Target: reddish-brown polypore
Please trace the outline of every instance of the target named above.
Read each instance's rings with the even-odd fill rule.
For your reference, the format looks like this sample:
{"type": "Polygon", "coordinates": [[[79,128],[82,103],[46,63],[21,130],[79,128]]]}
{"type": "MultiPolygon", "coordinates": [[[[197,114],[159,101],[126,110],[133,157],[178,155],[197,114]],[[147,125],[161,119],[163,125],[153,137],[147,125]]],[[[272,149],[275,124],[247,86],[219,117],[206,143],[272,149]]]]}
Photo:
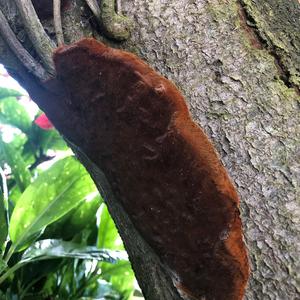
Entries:
{"type": "Polygon", "coordinates": [[[212,145],[204,133],[192,120],[183,97],[174,85],[132,54],[110,48],[92,39],[85,39],[72,45],[59,48],[55,53],[54,58],[57,74],[57,79],[62,88],[67,106],[85,122],[71,129],[70,135],[81,132],[87,139],[81,141],[81,147],[96,164],[100,166],[106,175],[116,196],[121,202],[137,229],[156,252],[170,271],[179,290],[196,299],[238,300],[242,299],[249,273],[248,261],[242,235],[238,196],[212,145]]]}

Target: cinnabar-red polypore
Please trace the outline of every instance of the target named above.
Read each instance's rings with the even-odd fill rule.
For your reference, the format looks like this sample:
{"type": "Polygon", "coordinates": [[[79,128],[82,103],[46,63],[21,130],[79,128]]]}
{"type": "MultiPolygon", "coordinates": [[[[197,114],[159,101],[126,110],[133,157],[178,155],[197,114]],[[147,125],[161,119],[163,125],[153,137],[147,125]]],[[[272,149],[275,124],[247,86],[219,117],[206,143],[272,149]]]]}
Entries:
{"type": "Polygon", "coordinates": [[[80,145],[83,150],[104,172],[116,197],[121,203],[137,229],[158,255],[171,273],[178,290],[194,299],[242,300],[249,273],[248,261],[242,234],[238,196],[210,141],[196,123],[192,121],[184,98],[175,86],[134,55],[126,52],[110,48],[92,39],[85,39],[71,45],[59,48],[55,53],[54,58],[57,74],[57,79],[62,88],[66,103],[82,123],[69,130],[69,136],[82,134],[85,138],[80,145]]]}

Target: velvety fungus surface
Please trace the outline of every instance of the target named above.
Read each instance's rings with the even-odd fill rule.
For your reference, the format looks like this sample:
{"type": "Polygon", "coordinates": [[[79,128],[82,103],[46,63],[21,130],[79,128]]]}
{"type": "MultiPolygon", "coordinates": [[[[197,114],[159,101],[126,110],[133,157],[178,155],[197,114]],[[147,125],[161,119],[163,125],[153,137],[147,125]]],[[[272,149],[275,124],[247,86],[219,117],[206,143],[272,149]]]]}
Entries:
{"type": "Polygon", "coordinates": [[[194,299],[238,300],[242,299],[249,274],[248,260],[242,234],[238,196],[210,141],[199,126],[192,121],[184,98],[175,86],[134,55],[126,52],[110,48],[92,39],[85,39],[71,45],[59,48],[54,55],[57,78],[65,103],[81,123],[69,129],[69,136],[85,136],[79,143],[83,150],[104,172],[114,192],[142,236],[160,257],[162,262],[173,276],[174,283],[180,291],[194,299]]]}

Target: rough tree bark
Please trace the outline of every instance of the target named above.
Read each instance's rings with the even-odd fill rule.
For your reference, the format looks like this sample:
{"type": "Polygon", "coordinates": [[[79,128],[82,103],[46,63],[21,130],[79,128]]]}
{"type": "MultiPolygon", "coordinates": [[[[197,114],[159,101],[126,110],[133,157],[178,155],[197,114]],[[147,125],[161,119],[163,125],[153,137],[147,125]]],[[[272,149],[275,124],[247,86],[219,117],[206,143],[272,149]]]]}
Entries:
{"type": "MultiPolygon", "coordinates": [[[[223,162],[237,186],[241,200],[241,208],[245,237],[251,261],[251,275],[245,299],[299,299],[299,284],[297,276],[299,269],[299,198],[299,137],[300,39],[299,35],[300,21],[300,4],[295,0],[241,0],[233,1],[211,0],[154,0],[150,1],[132,0],[122,0],[123,13],[133,18],[134,27],[131,37],[123,43],[115,43],[103,36],[84,1],[78,0],[72,2],[63,15],[64,42],[69,43],[85,36],[93,36],[114,47],[121,48],[136,54],[177,85],[186,97],[193,117],[213,140],[223,162]]],[[[147,299],[181,299],[168,276],[161,267],[159,260],[135,230],[123,209],[112,198],[102,173],[77,146],[72,146],[101,188],[105,187],[109,208],[123,238],[140,284],[147,299]]],[[[35,95],[40,88],[38,80],[29,73],[4,41],[0,37],[0,60],[17,80],[35,95]]],[[[0,6],[19,40],[33,56],[37,55],[28,37],[13,1],[0,0],[0,6]]],[[[63,118],[61,103],[55,103],[47,113],[57,119],[63,118]]],[[[55,37],[52,21],[47,20],[42,23],[50,36],[55,37]]],[[[40,99],[35,99],[43,109],[47,106],[40,91],[40,99]]],[[[58,129],[64,133],[62,124],[58,129]]]]}

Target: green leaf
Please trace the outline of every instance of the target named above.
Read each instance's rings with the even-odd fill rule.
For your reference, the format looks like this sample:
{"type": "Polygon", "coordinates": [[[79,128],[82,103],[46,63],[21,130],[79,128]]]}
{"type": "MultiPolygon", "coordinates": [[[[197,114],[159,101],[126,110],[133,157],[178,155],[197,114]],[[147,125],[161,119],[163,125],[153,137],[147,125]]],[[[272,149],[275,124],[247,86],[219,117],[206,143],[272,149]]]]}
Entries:
{"type": "Polygon", "coordinates": [[[69,148],[66,143],[60,135],[57,130],[53,129],[51,130],[43,130],[41,145],[44,151],[49,150],[47,149],[58,150],[66,150],[69,148]]]}
{"type": "MultiPolygon", "coordinates": [[[[134,283],[135,277],[129,262],[119,262],[115,265],[111,265],[103,263],[101,265],[101,270],[104,279],[111,283],[116,290],[123,295],[123,299],[129,299],[134,291],[134,283]]],[[[98,240],[97,244],[98,248],[104,248],[116,250],[117,249],[124,249],[124,247],[115,225],[108,211],[107,206],[103,203],[100,208],[100,220],[98,232],[98,240]]]]}
{"type": "Polygon", "coordinates": [[[135,277],[133,272],[129,261],[119,261],[116,265],[111,265],[106,263],[102,263],[101,265],[101,269],[102,277],[106,280],[110,282],[115,289],[123,295],[123,299],[130,299],[130,298],[134,291],[134,287],[135,277]]]}
{"type": "MultiPolygon", "coordinates": [[[[3,194],[1,188],[0,190],[1,194],[0,199],[0,255],[2,246],[6,240],[8,232],[7,220],[6,217],[7,213],[4,204],[4,199],[3,194]]],[[[1,267],[1,259],[0,261],[0,269],[1,267]]]]}
{"type": "Polygon", "coordinates": [[[3,142],[3,141],[0,137],[0,151],[3,156],[5,161],[10,167],[15,180],[18,185],[20,190],[24,191],[26,187],[30,184],[31,179],[31,175],[29,170],[28,170],[20,152],[16,150],[13,146],[7,143],[3,142]]]}
{"type": "Polygon", "coordinates": [[[98,236],[97,247],[100,248],[104,248],[116,250],[123,250],[124,248],[123,244],[116,227],[114,222],[109,213],[106,205],[103,203],[100,208],[100,217],[99,215],[100,220],[98,232],[98,236]]]}
{"type": "Polygon", "coordinates": [[[0,122],[6,124],[19,128],[23,132],[27,133],[31,127],[32,122],[26,110],[23,105],[22,105],[13,97],[7,97],[9,98],[5,98],[0,101],[0,122]]]}
{"type": "Polygon", "coordinates": [[[96,227],[96,213],[100,205],[103,201],[98,192],[95,192],[94,197],[82,202],[75,208],[65,215],[60,219],[47,227],[44,233],[43,237],[48,238],[54,238],[71,239],[77,234],[82,232],[85,228],[90,227],[96,227]]]}
{"type": "Polygon", "coordinates": [[[65,224],[68,226],[78,228],[84,228],[87,224],[89,222],[92,220],[96,219],[96,213],[100,205],[103,200],[97,191],[95,194],[86,201],[77,207],[76,209],[70,218],[68,224],[65,224]]]}
{"type": "Polygon", "coordinates": [[[15,208],[11,217],[9,232],[14,248],[21,250],[26,240],[31,236],[63,216],[85,199],[89,198],[89,195],[96,192],[96,188],[91,178],[82,165],[73,157],[66,157],[52,165],[51,167],[39,175],[35,181],[25,190],[16,204],[15,208]]]}
{"type": "Polygon", "coordinates": [[[85,288],[84,295],[86,297],[80,297],[79,300],[92,300],[97,299],[106,300],[118,300],[123,299],[121,295],[113,288],[112,284],[104,280],[100,279],[98,279],[98,280],[89,285],[88,284],[85,288]]]}
{"type": "Polygon", "coordinates": [[[22,153],[23,147],[27,141],[27,137],[26,134],[25,134],[21,132],[21,133],[14,134],[13,139],[9,144],[14,148],[22,153]]]}
{"type": "Polygon", "coordinates": [[[15,152],[17,152],[21,155],[22,159],[27,167],[32,165],[35,161],[35,157],[36,153],[34,146],[33,147],[28,139],[27,135],[22,132],[21,133],[18,129],[16,132],[12,131],[13,140],[8,144],[13,148],[15,152]]]}
{"type": "Polygon", "coordinates": [[[20,190],[18,185],[15,185],[14,187],[10,189],[9,194],[9,198],[13,205],[15,206],[17,202],[21,196],[22,194],[20,190]]]}
{"type": "Polygon", "coordinates": [[[35,124],[32,127],[28,136],[29,137],[29,141],[31,144],[30,146],[34,145],[36,146],[36,150],[42,149],[44,153],[49,149],[54,150],[65,150],[69,149],[69,148],[63,139],[60,135],[57,130],[53,129],[49,130],[46,130],[42,129],[35,124]]]}
{"type": "Polygon", "coordinates": [[[101,261],[115,264],[120,260],[128,260],[127,255],[125,251],[115,251],[103,249],[99,249],[93,246],[83,246],[76,243],[59,240],[51,239],[43,240],[37,242],[26,250],[22,256],[21,263],[25,263],[42,260],[57,258],[68,258],[87,259],[101,261]]]}
{"type": "Polygon", "coordinates": [[[11,89],[0,87],[0,100],[4,98],[11,97],[19,97],[23,95],[18,91],[11,89]]]}

